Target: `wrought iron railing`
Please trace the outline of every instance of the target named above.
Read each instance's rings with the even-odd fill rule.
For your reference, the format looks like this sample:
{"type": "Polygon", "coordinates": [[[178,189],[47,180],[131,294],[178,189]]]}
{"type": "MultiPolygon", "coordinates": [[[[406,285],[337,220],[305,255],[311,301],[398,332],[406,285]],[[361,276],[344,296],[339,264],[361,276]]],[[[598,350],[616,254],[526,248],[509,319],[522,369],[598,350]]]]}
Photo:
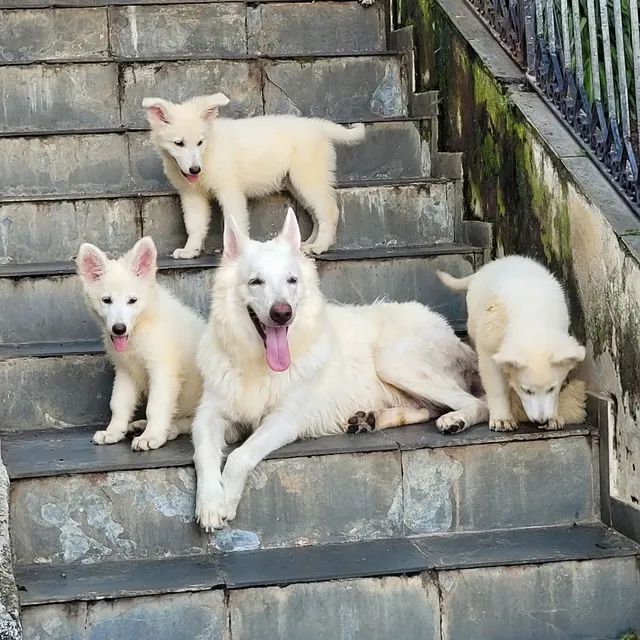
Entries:
{"type": "Polygon", "coordinates": [[[529,79],[560,112],[579,137],[587,143],[613,179],[637,207],[640,202],[640,175],[638,164],[640,153],[640,34],[637,0],[469,0],[527,72],[529,79]]]}

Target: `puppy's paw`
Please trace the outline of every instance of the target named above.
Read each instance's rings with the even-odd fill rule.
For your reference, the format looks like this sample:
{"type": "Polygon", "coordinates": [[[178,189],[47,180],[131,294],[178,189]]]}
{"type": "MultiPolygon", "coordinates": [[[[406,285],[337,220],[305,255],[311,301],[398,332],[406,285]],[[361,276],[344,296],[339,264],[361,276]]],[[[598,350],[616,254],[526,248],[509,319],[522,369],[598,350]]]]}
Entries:
{"type": "Polygon", "coordinates": [[[454,434],[463,431],[467,428],[467,424],[460,412],[456,411],[442,415],[436,422],[436,425],[442,434],[454,434]]]}
{"type": "Polygon", "coordinates": [[[146,429],[147,423],[146,418],[141,420],[134,421],[128,424],[128,428],[129,432],[136,432],[141,433],[146,429]]]}
{"type": "Polygon", "coordinates": [[[190,250],[186,248],[178,248],[173,252],[172,257],[175,259],[193,259],[199,257],[201,250],[190,250]]]}
{"type": "Polygon", "coordinates": [[[512,418],[495,418],[491,417],[489,421],[489,429],[498,432],[509,432],[517,430],[518,424],[516,420],[512,418]]]}
{"type": "Polygon", "coordinates": [[[143,433],[143,434],[133,439],[131,447],[133,451],[141,451],[157,449],[163,446],[167,441],[166,435],[154,435],[143,433]]]}
{"type": "Polygon", "coordinates": [[[205,531],[210,532],[216,529],[222,529],[227,518],[227,512],[224,491],[220,480],[206,484],[204,483],[199,483],[197,489],[195,518],[205,531]]]}
{"type": "Polygon", "coordinates": [[[370,6],[372,6],[375,2],[375,0],[360,0],[360,4],[365,7],[370,6]]]}
{"type": "Polygon", "coordinates": [[[558,416],[552,418],[545,424],[539,425],[539,430],[554,431],[563,430],[565,426],[565,421],[562,417],[558,416]]]}
{"type": "Polygon", "coordinates": [[[301,246],[302,251],[308,255],[318,255],[323,253],[327,251],[330,245],[322,243],[312,242],[314,243],[303,243],[301,246]]]}
{"type": "Polygon", "coordinates": [[[359,411],[353,416],[349,418],[347,422],[346,433],[355,434],[374,431],[376,427],[376,418],[374,412],[365,413],[364,411],[359,411]]]}
{"type": "Polygon", "coordinates": [[[120,432],[105,430],[101,431],[97,431],[92,438],[94,443],[100,445],[109,444],[113,444],[119,442],[125,438],[125,432],[120,432]]]}

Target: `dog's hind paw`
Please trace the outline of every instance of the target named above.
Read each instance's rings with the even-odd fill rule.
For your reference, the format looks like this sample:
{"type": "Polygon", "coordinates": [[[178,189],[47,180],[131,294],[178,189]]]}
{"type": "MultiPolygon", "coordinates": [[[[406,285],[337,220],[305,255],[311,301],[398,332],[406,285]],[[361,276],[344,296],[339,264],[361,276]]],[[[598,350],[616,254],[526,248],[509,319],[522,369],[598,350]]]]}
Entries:
{"type": "Polygon", "coordinates": [[[467,424],[463,416],[458,413],[460,412],[450,412],[442,416],[436,421],[436,425],[440,432],[444,434],[454,434],[463,431],[467,428],[467,424]]]}
{"type": "Polygon", "coordinates": [[[545,424],[539,425],[538,427],[540,430],[553,431],[563,430],[565,426],[565,420],[561,417],[555,417],[557,418],[552,418],[545,424]]]}
{"type": "Polygon", "coordinates": [[[172,257],[175,259],[193,259],[199,257],[201,250],[189,250],[185,248],[178,248],[173,252],[172,257]]]}
{"type": "Polygon", "coordinates": [[[360,411],[346,421],[348,422],[346,431],[351,434],[355,434],[374,431],[376,427],[376,420],[374,412],[365,413],[364,411],[360,411]]]}
{"type": "Polygon", "coordinates": [[[163,446],[167,442],[167,437],[163,435],[161,436],[153,436],[143,433],[143,434],[133,439],[131,447],[133,451],[141,451],[157,449],[163,446]]]}
{"type": "Polygon", "coordinates": [[[109,444],[113,444],[119,442],[124,439],[126,433],[106,430],[98,431],[94,434],[93,439],[93,443],[100,445],[109,444]]]}
{"type": "Polygon", "coordinates": [[[301,245],[301,249],[305,254],[310,255],[318,255],[323,253],[327,251],[330,245],[320,244],[313,242],[315,243],[304,243],[301,245]]]}
{"type": "Polygon", "coordinates": [[[375,2],[375,0],[360,0],[360,4],[363,6],[367,7],[368,6],[372,6],[375,2]]]}
{"type": "Polygon", "coordinates": [[[502,419],[497,419],[491,418],[489,422],[489,429],[498,432],[509,432],[514,431],[518,429],[518,425],[517,421],[512,418],[502,419]]]}

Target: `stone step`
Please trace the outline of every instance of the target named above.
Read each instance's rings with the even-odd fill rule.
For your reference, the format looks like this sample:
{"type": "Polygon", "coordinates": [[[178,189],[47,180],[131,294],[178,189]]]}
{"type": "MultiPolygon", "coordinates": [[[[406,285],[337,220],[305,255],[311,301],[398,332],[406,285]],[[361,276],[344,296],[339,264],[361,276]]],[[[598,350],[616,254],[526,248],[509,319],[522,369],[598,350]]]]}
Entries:
{"type": "MultiPolygon", "coordinates": [[[[147,131],[121,133],[86,135],[61,135],[34,137],[15,137],[2,140],[3,153],[0,157],[0,182],[3,186],[0,203],[20,201],[49,200],[126,196],[157,192],[167,193],[171,188],[164,174],[161,161],[151,144],[147,131]]],[[[337,179],[341,183],[356,183],[369,180],[393,180],[429,177],[431,168],[431,121],[400,120],[366,124],[367,136],[361,144],[353,147],[338,147],[337,179]]]]}
{"type": "MultiPolygon", "coordinates": [[[[158,5],[179,5],[190,4],[207,5],[213,3],[227,3],[244,2],[244,0],[1,0],[0,9],[36,9],[59,8],[89,8],[111,6],[158,5]]],[[[329,0],[256,0],[255,4],[270,4],[276,2],[292,2],[310,4],[322,3],[329,0]]],[[[341,3],[349,0],[336,0],[341,3]]]]}
{"type": "Polygon", "coordinates": [[[170,57],[238,58],[260,56],[379,53],[386,49],[385,3],[379,3],[369,9],[354,1],[312,3],[283,2],[249,5],[243,2],[225,2],[170,4],[134,4],[127,6],[6,11],[0,24],[0,64],[26,64],[34,62],[104,61],[118,59],[138,59],[157,60],[170,57]]]}
{"type": "Polygon", "coordinates": [[[524,427],[516,434],[498,434],[481,425],[454,437],[440,434],[432,423],[359,436],[344,435],[295,443],[275,453],[251,474],[232,528],[207,535],[194,521],[195,475],[191,465],[192,444],[187,436],[156,452],[132,453],[127,442],[101,448],[91,443],[92,428],[3,435],[3,456],[13,479],[11,493],[11,526],[15,561],[19,564],[99,563],[103,561],[153,559],[190,555],[207,555],[216,551],[323,544],[423,534],[489,530],[595,521],[599,515],[595,496],[598,489],[594,455],[587,427],[573,426],[562,432],[542,432],[535,427],[524,427]],[[17,479],[14,473],[38,476],[17,479]],[[15,461],[27,454],[25,462],[15,461]]]}
{"type": "MultiPolygon", "coordinates": [[[[103,199],[37,203],[17,202],[0,205],[1,235],[0,264],[63,261],[70,260],[77,252],[80,243],[86,238],[106,251],[120,252],[145,234],[153,237],[161,255],[170,255],[176,247],[185,245],[186,235],[178,197],[172,195],[107,200],[103,199]]],[[[453,243],[456,206],[454,182],[428,179],[397,185],[381,182],[358,187],[343,187],[338,190],[340,220],[334,250],[411,246],[417,244],[453,243]]],[[[286,193],[251,202],[252,237],[259,239],[270,237],[281,228],[287,204],[296,208],[304,238],[311,230],[311,220],[302,207],[286,193]]],[[[221,249],[222,214],[215,204],[211,228],[205,247],[208,254],[221,249]]]]}
{"type": "Polygon", "coordinates": [[[614,639],[640,624],[638,546],[620,535],[599,525],[516,530],[486,534],[465,534],[275,550],[219,554],[205,558],[182,558],[174,560],[106,563],[97,569],[94,565],[17,567],[25,638],[86,640],[137,638],[144,640],[166,637],[171,628],[171,640],[192,640],[196,638],[259,640],[282,638],[305,640],[328,638],[386,640],[390,637],[437,640],[514,640],[583,640],[588,637],[614,639]],[[607,594],[607,606],[602,607],[602,593],[607,594]]]}
{"type": "Polygon", "coordinates": [[[223,91],[232,102],[220,112],[222,116],[235,118],[277,113],[288,113],[348,122],[407,117],[407,85],[400,57],[363,56],[261,61],[195,60],[172,62],[135,63],[36,64],[25,66],[0,66],[0,133],[7,135],[36,134],[109,130],[122,128],[147,129],[148,125],[141,103],[144,98],[153,95],[179,102],[194,95],[223,91]]]}

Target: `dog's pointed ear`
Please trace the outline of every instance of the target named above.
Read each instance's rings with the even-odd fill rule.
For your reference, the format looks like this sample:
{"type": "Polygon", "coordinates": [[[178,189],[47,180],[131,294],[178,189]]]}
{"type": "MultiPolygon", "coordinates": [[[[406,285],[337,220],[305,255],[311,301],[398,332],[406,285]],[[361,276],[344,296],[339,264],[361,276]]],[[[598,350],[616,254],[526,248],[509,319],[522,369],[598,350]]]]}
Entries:
{"type": "Polygon", "coordinates": [[[157,266],[157,249],[151,237],[145,236],[136,243],[130,252],[130,268],[135,275],[141,278],[151,278],[155,277],[157,266]]]}
{"type": "Polygon", "coordinates": [[[218,116],[219,108],[227,105],[230,101],[228,97],[223,93],[219,92],[211,95],[199,97],[199,100],[202,106],[201,114],[203,119],[207,122],[210,122],[218,116]]]}
{"type": "Polygon", "coordinates": [[[560,343],[554,350],[551,360],[551,364],[555,366],[572,368],[585,359],[586,355],[586,349],[578,343],[576,339],[571,336],[563,336],[563,339],[560,343]]]}
{"type": "Polygon", "coordinates": [[[172,103],[160,98],[148,97],[143,99],[142,106],[146,112],[147,119],[152,126],[164,125],[170,123],[170,114],[172,103]]]}
{"type": "Polygon", "coordinates": [[[225,259],[234,260],[238,258],[242,251],[248,239],[246,235],[240,230],[234,218],[230,215],[224,217],[223,248],[223,256],[225,259]]]}
{"type": "Polygon", "coordinates": [[[97,282],[104,274],[108,260],[107,255],[97,247],[88,243],[83,243],[80,247],[75,261],[77,272],[83,282],[90,284],[97,282]]]}
{"type": "Polygon", "coordinates": [[[504,349],[491,356],[495,363],[503,367],[515,369],[521,369],[525,367],[526,363],[524,359],[517,353],[508,349],[504,349]]]}
{"type": "Polygon", "coordinates": [[[279,237],[288,243],[292,247],[294,251],[299,251],[301,246],[301,234],[297,218],[292,207],[288,207],[284,223],[279,237]]]}

